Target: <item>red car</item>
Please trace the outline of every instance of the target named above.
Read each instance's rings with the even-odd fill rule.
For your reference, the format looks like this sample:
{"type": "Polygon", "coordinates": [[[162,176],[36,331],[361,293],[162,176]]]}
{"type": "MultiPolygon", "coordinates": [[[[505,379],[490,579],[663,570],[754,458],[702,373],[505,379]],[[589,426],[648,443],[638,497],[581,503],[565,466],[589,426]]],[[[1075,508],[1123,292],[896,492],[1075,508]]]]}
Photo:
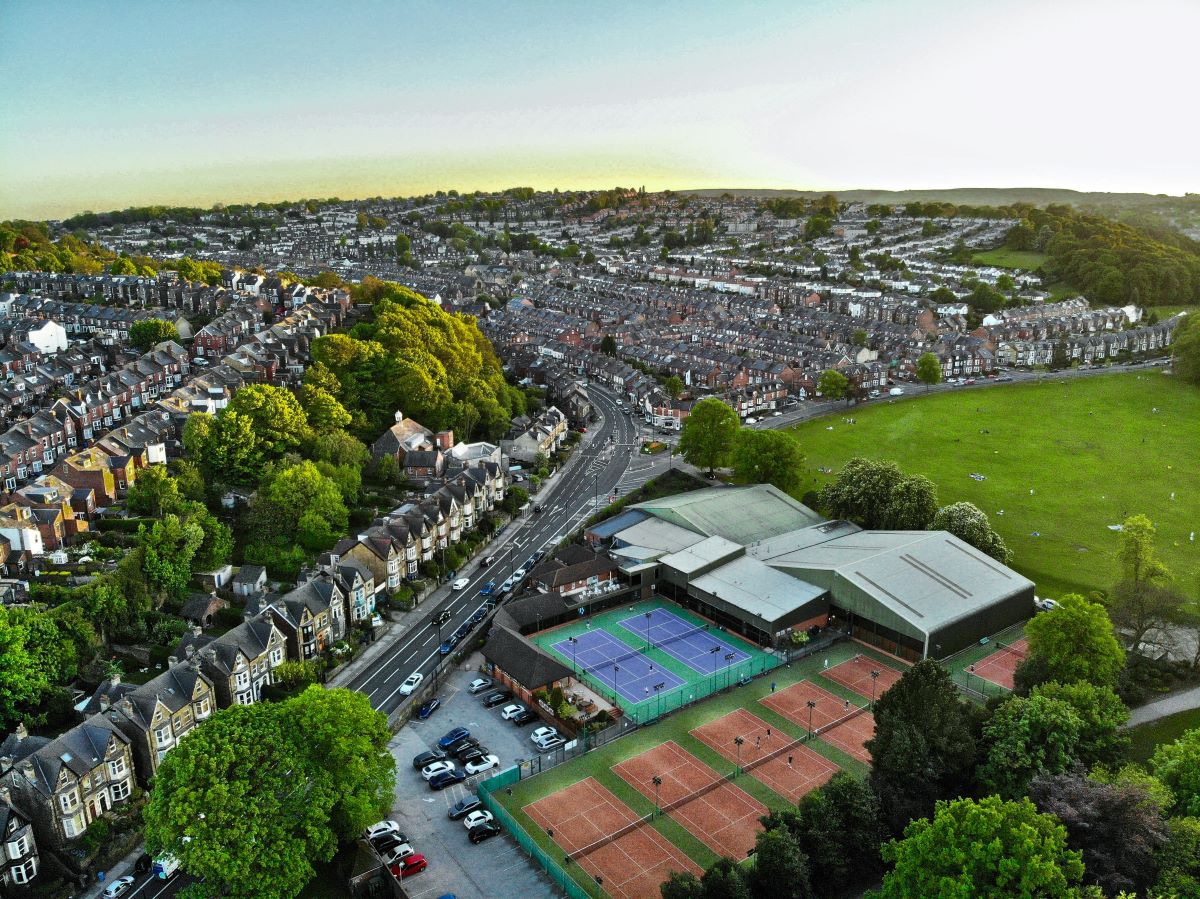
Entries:
{"type": "Polygon", "coordinates": [[[428,865],[427,861],[422,854],[415,854],[407,857],[397,864],[393,864],[389,869],[393,876],[402,879],[424,871],[428,865]]]}

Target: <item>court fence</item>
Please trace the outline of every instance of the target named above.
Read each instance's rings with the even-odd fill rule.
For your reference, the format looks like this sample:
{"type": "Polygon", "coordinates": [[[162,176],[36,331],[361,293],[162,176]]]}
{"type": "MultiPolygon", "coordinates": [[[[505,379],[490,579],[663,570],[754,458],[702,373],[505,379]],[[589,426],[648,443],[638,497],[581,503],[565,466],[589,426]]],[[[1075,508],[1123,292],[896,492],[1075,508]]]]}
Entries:
{"type": "Polygon", "coordinates": [[[1011,645],[1023,637],[1023,623],[1005,629],[987,637],[951,655],[939,660],[940,664],[947,669],[955,686],[968,698],[983,704],[993,697],[1008,697],[1012,692],[1000,684],[989,680],[977,671],[978,666],[986,659],[999,652],[1023,659],[1025,654],[1011,645]]]}

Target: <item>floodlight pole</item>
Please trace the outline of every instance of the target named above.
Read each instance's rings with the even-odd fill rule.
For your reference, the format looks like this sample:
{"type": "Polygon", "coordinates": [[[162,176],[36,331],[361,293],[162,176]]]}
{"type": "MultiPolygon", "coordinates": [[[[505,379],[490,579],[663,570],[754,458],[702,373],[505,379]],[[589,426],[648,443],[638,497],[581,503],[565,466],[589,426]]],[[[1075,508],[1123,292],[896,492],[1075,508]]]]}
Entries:
{"type": "Polygon", "coordinates": [[[646,636],[647,652],[651,648],[650,633],[651,619],[652,613],[648,611],[644,613],[646,621],[646,636]]]}
{"type": "Polygon", "coordinates": [[[741,769],[740,758],[741,748],[744,742],[744,738],[740,736],[735,736],[734,741],[737,748],[737,765],[735,771],[735,778],[741,769]]]}
{"type": "Polygon", "coordinates": [[[574,636],[568,638],[572,648],[572,665],[574,673],[578,674],[576,662],[576,649],[578,638],[574,636]]]}
{"type": "Polygon", "coordinates": [[[871,670],[870,674],[872,681],[872,685],[871,708],[874,708],[876,693],[876,688],[877,680],[880,674],[879,670],[871,670]]]}
{"type": "Polygon", "coordinates": [[[808,700],[806,704],[808,708],[808,730],[810,739],[813,735],[814,737],[812,721],[813,712],[816,706],[816,700],[808,700]]]}
{"type": "Polygon", "coordinates": [[[656,817],[661,813],[659,797],[659,789],[662,783],[661,777],[657,775],[652,777],[652,782],[655,788],[655,815],[656,817]]]}

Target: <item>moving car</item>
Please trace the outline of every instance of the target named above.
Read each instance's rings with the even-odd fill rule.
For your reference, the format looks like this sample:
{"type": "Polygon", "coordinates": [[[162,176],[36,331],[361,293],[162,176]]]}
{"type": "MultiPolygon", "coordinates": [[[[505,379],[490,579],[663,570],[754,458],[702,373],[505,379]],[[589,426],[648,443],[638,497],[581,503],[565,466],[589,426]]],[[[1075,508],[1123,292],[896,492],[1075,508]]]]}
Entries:
{"type": "MultiPolygon", "coordinates": [[[[434,750],[421,753],[414,757],[412,766],[416,769],[421,769],[437,761],[441,761],[447,758],[446,752],[439,750],[434,750]]],[[[399,830],[399,825],[395,822],[380,822],[395,825],[394,829],[399,830]]]]}
{"type": "Polygon", "coordinates": [[[443,760],[432,763],[421,770],[421,775],[424,780],[428,781],[437,775],[446,772],[451,771],[455,769],[455,764],[448,760],[443,760]]]}
{"type": "Polygon", "coordinates": [[[513,724],[519,727],[527,725],[537,720],[539,716],[531,710],[526,709],[510,719],[513,724]]]}
{"type": "Polygon", "coordinates": [[[469,795],[459,800],[452,805],[448,811],[448,817],[452,820],[457,820],[481,807],[481,802],[477,796],[469,795]]]}
{"type": "Polygon", "coordinates": [[[501,713],[501,718],[504,720],[511,720],[522,712],[526,711],[526,706],[519,704],[510,704],[503,709],[501,713]]]}
{"type": "Polygon", "coordinates": [[[474,696],[494,686],[493,680],[485,677],[480,677],[471,681],[468,687],[468,692],[474,696]]]}
{"type": "Polygon", "coordinates": [[[425,857],[419,854],[415,854],[406,858],[399,864],[389,866],[389,870],[394,876],[402,879],[419,873],[423,871],[428,867],[428,863],[425,857]]]}
{"type": "Polygon", "coordinates": [[[133,887],[135,879],[133,876],[124,876],[113,881],[104,889],[103,896],[107,899],[112,899],[126,895],[133,887]]]}
{"type": "Polygon", "coordinates": [[[443,625],[450,621],[452,616],[450,611],[448,609],[438,612],[432,619],[432,623],[435,625],[443,625]]]}
{"type": "Polygon", "coordinates": [[[466,779],[466,775],[462,771],[456,770],[446,771],[432,778],[428,783],[431,790],[441,790],[450,785],[460,783],[466,779]]]}
{"type": "Polygon", "coordinates": [[[492,708],[513,698],[513,694],[510,690],[502,689],[487,695],[484,699],[484,706],[488,708],[492,708]]]}
{"type": "Polygon", "coordinates": [[[534,509],[534,514],[540,514],[543,510],[543,506],[540,504],[535,504],[534,509]]]}
{"type": "Polygon", "coordinates": [[[453,744],[470,736],[470,732],[466,727],[456,727],[449,731],[440,738],[438,744],[441,749],[446,749],[453,744]]]}
{"type": "Polygon", "coordinates": [[[441,706],[441,700],[435,697],[421,705],[417,713],[418,720],[426,720],[441,706]]]}
{"type": "Polygon", "coordinates": [[[484,810],[477,810],[467,815],[463,822],[466,828],[469,829],[479,824],[494,820],[494,816],[490,811],[484,810]]]}
{"type": "Polygon", "coordinates": [[[469,579],[465,577],[456,579],[452,584],[450,588],[454,591],[461,591],[468,585],[469,579]]]}
{"type": "MultiPolygon", "coordinates": [[[[399,823],[393,820],[383,820],[371,825],[364,829],[364,837],[370,840],[386,834],[393,834],[401,832],[399,823]]],[[[420,759],[423,757],[419,756],[416,758],[420,759]]]]}
{"type": "Polygon", "coordinates": [[[424,675],[416,671],[406,679],[401,686],[399,691],[403,696],[411,695],[424,679],[424,675]]]}
{"type": "Polygon", "coordinates": [[[481,560],[479,564],[479,568],[487,568],[494,562],[495,556],[493,555],[488,555],[481,560]]]}
{"type": "Polygon", "coordinates": [[[496,582],[489,579],[481,588],[479,592],[481,595],[488,596],[492,594],[496,587],[496,582]]]}
{"type": "Polygon", "coordinates": [[[477,844],[494,836],[500,833],[501,829],[494,821],[479,824],[468,830],[468,838],[472,844],[477,844]]]}
{"type": "Polygon", "coordinates": [[[557,729],[551,726],[544,726],[536,729],[531,733],[530,738],[532,742],[537,743],[542,740],[558,735],[557,729]]]}
{"type": "Polygon", "coordinates": [[[468,775],[475,775],[499,766],[499,758],[494,754],[486,754],[465,763],[464,769],[468,775]]]}

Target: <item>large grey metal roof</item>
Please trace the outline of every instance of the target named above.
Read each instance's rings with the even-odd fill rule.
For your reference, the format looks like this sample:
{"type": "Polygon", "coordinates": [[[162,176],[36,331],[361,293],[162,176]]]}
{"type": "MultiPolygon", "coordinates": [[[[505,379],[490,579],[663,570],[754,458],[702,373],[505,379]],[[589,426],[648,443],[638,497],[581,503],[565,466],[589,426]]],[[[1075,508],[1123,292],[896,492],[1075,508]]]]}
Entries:
{"type": "Polygon", "coordinates": [[[739,608],[768,622],[777,621],[801,606],[822,595],[825,591],[821,588],[798,579],[749,557],[742,556],[692,580],[692,586],[739,608]]]}
{"type": "Polygon", "coordinates": [[[661,559],[663,563],[685,574],[691,574],[706,567],[744,553],[744,549],[741,545],[717,536],[713,536],[661,559]]]}
{"type": "Polygon", "coordinates": [[[677,552],[703,540],[704,536],[673,523],[655,518],[649,518],[623,530],[617,532],[614,536],[614,545],[619,553],[620,546],[636,546],[669,553],[677,552]]]}
{"type": "Polygon", "coordinates": [[[719,536],[743,545],[825,521],[821,516],[770,484],[739,487],[723,487],[703,489],[636,504],[633,508],[645,510],[656,518],[672,523],[706,537],[719,536]]]}

